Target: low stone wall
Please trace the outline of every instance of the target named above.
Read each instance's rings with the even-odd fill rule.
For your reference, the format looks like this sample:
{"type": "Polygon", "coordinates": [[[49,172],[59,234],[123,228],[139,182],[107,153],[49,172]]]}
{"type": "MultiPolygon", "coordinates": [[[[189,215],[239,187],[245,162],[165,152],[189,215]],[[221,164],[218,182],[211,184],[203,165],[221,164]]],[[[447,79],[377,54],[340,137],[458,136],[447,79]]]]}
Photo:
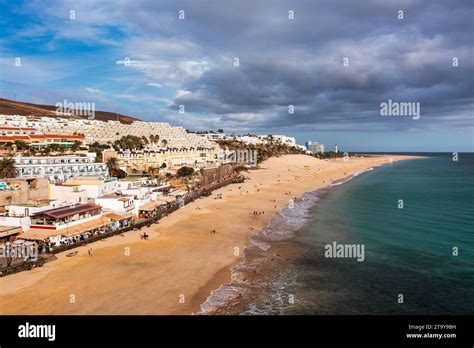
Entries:
{"type": "MultiPolygon", "coordinates": [[[[141,229],[142,227],[149,226],[158,221],[165,216],[180,209],[180,205],[178,202],[169,206],[161,208],[158,207],[153,217],[145,220],[135,222],[133,225],[120,229],[99,235],[71,244],[54,247],[52,251],[46,254],[42,254],[37,261],[30,261],[8,267],[0,270],[0,276],[4,276],[26,270],[29,270],[35,267],[41,267],[44,263],[56,259],[55,254],[69,250],[107,238],[134,230],[141,229]]],[[[217,183],[211,184],[205,189],[204,189],[190,193],[185,197],[184,203],[187,204],[192,202],[200,197],[207,196],[213,191],[232,183],[244,181],[242,177],[236,175],[217,183]]]]}

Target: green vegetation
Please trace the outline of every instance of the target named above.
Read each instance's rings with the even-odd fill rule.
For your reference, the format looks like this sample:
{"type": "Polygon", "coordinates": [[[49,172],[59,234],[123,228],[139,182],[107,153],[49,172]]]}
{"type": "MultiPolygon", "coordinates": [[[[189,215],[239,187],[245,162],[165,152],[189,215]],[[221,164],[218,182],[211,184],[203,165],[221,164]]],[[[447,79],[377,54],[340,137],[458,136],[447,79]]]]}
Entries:
{"type": "Polygon", "coordinates": [[[98,142],[94,142],[93,144],[89,145],[89,151],[91,152],[95,152],[96,154],[96,161],[98,162],[102,162],[103,160],[102,152],[105,150],[110,148],[109,145],[105,144],[101,144],[98,142]]]}
{"type": "Polygon", "coordinates": [[[242,142],[234,140],[220,140],[216,142],[223,148],[227,148],[231,150],[257,150],[257,164],[271,157],[278,157],[282,155],[291,154],[306,154],[306,152],[302,149],[286,145],[288,144],[275,143],[273,138],[270,134],[267,138],[268,143],[255,145],[256,144],[246,144],[242,142]]]}
{"type": "Polygon", "coordinates": [[[329,152],[313,154],[311,156],[315,157],[319,159],[327,159],[340,158],[344,157],[344,153],[340,152],[337,153],[333,151],[329,151],[329,152]]]}
{"type": "Polygon", "coordinates": [[[151,178],[155,178],[156,172],[160,170],[159,169],[153,166],[149,166],[148,169],[148,173],[150,177],[151,178]]]}
{"type": "Polygon", "coordinates": [[[79,141],[76,140],[71,147],[72,152],[73,151],[75,151],[79,150],[82,145],[82,143],[83,142],[79,141]]]}
{"type": "Polygon", "coordinates": [[[14,144],[16,148],[17,151],[21,151],[26,150],[30,147],[29,146],[25,141],[21,140],[15,140],[14,144]]]}
{"type": "Polygon", "coordinates": [[[115,141],[114,144],[114,148],[118,149],[127,150],[139,149],[143,149],[144,145],[144,142],[142,138],[136,136],[130,135],[125,135],[127,136],[122,136],[120,139],[115,141]]]}
{"type": "Polygon", "coordinates": [[[60,145],[58,144],[52,144],[48,145],[48,146],[52,152],[56,152],[60,149],[60,145]]]}
{"type": "Polygon", "coordinates": [[[18,176],[18,170],[16,167],[15,162],[12,156],[7,156],[0,159],[0,177],[3,178],[14,178],[18,176]]]}
{"type": "MultiPolygon", "coordinates": [[[[150,135],[149,138],[144,136],[140,137],[131,135],[126,135],[117,140],[114,142],[113,147],[117,150],[119,149],[124,150],[143,149],[145,145],[152,143],[158,143],[160,139],[159,135],[150,135]]],[[[166,146],[168,142],[165,138],[161,140],[161,145],[166,146]]]]}
{"type": "Polygon", "coordinates": [[[158,135],[150,135],[149,138],[150,142],[153,143],[158,143],[160,138],[160,136],[158,135]]]}
{"type": "Polygon", "coordinates": [[[148,175],[151,177],[149,178],[154,178],[160,174],[160,169],[164,169],[167,167],[166,163],[163,162],[160,167],[149,166],[148,169],[148,175]]]}
{"type": "Polygon", "coordinates": [[[184,166],[179,169],[178,169],[177,173],[177,177],[184,177],[189,176],[193,174],[194,174],[194,169],[191,167],[184,166]]]}
{"type": "Polygon", "coordinates": [[[213,134],[224,133],[224,131],[223,129],[219,129],[216,131],[211,130],[207,131],[190,131],[187,129],[185,130],[189,133],[200,134],[213,134]]]}
{"type": "Polygon", "coordinates": [[[117,177],[119,179],[125,178],[127,176],[125,171],[121,170],[119,166],[119,162],[118,158],[114,157],[111,157],[106,160],[106,164],[108,168],[109,172],[109,175],[113,177],[117,177]]]}

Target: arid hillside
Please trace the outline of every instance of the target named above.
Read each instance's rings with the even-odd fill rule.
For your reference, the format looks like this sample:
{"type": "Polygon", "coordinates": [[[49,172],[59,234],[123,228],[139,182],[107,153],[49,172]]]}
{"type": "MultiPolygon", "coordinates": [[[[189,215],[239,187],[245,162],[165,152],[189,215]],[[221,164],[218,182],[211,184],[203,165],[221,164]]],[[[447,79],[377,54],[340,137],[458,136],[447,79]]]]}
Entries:
{"type": "MultiPolygon", "coordinates": [[[[53,105],[42,105],[23,102],[16,101],[0,98],[0,114],[12,115],[35,116],[62,117],[65,117],[56,114],[56,107],[53,105]]],[[[127,124],[139,119],[134,117],[103,111],[95,111],[95,119],[104,121],[111,120],[118,120],[123,123],[127,124]]],[[[71,116],[69,117],[87,118],[87,116],[71,116]]]]}

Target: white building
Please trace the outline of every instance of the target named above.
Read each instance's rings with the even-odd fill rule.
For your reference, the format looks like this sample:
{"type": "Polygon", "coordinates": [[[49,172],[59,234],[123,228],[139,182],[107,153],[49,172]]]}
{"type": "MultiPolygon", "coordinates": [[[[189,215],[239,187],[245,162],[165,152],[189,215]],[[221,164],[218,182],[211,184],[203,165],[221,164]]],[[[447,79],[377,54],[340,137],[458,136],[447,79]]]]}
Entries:
{"type": "Polygon", "coordinates": [[[198,134],[199,136],[207,138],[209,140],[215,141],[218,140],[222,140],[226,139],[226,135],[225,133],[215,132],[208,132],[206,133],[200,133],[198,134]]]}
{"type": "Polygon", "coordinates": [[[234,139],[242,142],[249,145],[257,145],[264,144],[265,142],[263,139],[257,136],[253,135],[243,135],[241,136],[236,136],[234,139]]]}
{"type": "Polygon", "coordinates": [[[89,199],[94,199],[114,193],[117,191],[117,184],[118,180],[113,177],[109,178],[93,177],[77,177],[68,180],[61,185],[66,186],[72,186],[85,191],[86,197],[89,199]]]}
{"type": "Polygon", "coordinates": [[[108,176],[108,167],[103,163],[95,163],[96,153],[89,153],[85,156],[75,155],[53,156],[30,156],[26,157],[19,155],[14,158],[19,173],[19,177],[24,178],[29,178],[46,177],[52,183],[63,182],[71,178],[86,176],[98,176],[104,178],[108,176]]]}
{"type": "Polygon", "coordinates": [[[318,142],[312,141],[308,141],[306,144],[306,146],[307,150],[313,154],[322,153],[324,153],[324,144],[319,144],[318,142]]]}
{"type": "Polygon", "coordinates": [[[186,147],[174,148],[170,147],[162,148],[148,148],[141,150],[131,150],[117,151],[107,150],[103,152],[104,158],[114,157],[118,158],[121,169],[129,171],[138,170],[146,171],[149,167],[161,168],[164,163],[167,170],[176,170],[183,166],[199,167],[200,168],[216,166],[217,162],[217,154],[218,146],[205,148],[201,147],[186,147]]]}
{"type": "Polygon", "coordinates": [[[55,231],[67,229],[101,217],[102,215],[102,207],[91,203],[87,203],[85,204],[81,204],[63,207],[42,211],[31,215],[31,224],[30,229],[40,229],[53,230],[55,231]]]}
{"type": "Polygon", "coordinates": [[[61,207],[66,205],[65,203],[57,200],[52,200],[50,201],[46,201],[36,202],[32,204],[14,204],[5,206],[5,212],[0,218],[0,226],[21,226],[24,232],[30,229],[31,221],[30,216],[34,214],[53,209],[61,207]]]}
{"type": "Polygon", "coordinates": [[[267,144],[271,142],[277,144],[279,143],[285,145],[292,146],[296,146],[296,141],[294,137],[290,137],[283,135],[238,135],[232,136],[226,138],[237,140],[242,142],[246,144],[253,145],[267,144]]]}
{"type": "Polygon", "coordinates": [[[119,180],[118,185],[118,192],[125,196],[129,196],[133,197],[134,210],[133,213],[138,217],[140,208],[151,203],[156,202],[163,197],[162,191],[170,188],[170,184],[159,185],[158,180],[154,179],[141,178],[138,180],[119,180]]]}
{"type": "Polygon", "coordinates": [[[49,198],[61,202],[65,205],[69,205],[86,203],[88,200],[87,195],[87,191],[79,185],[49,184],[49,198]]]}
{"type": "Polygon", "coordinates": [[[133,213],[135,210],[134,199],[132,196],[128,196],[106,195],[108,196],[103,196],[95,199],[96,204],[101,206],[104,212],[110,211],[120,213],[133,213]]]}
{"type": "MultiPolygon", "coordinates": [[[[139,177],[139,178],[131,180],[132,179],[124,179],[118,180],[117,184],[117,188],[119,191],[138,188],[145,187],[155,187],[153,188],[161,187],[160,184],[159,179],[155,178],[139,177]]],[[[169,187],[169,184],[164,185],[169,187]]]]}
{"type": "Polygon", "coordinates": [[[289,146],[294,146],[296,145],[296,141],[294,137],[290,137],[283,135],[258,135],[258,139],[259,137],[264,143],[268,143],[271,139],[274,143],[278,143],[285,144],[289,146]]]}
{"type": "Polygon", "coordinates": [[[0,135],[3,136],[9,136],[28,135],[32,135],[39,134],[39,133],[36,128],[28,127],[22,127],[4,126],[0,126],[0,135]]]}

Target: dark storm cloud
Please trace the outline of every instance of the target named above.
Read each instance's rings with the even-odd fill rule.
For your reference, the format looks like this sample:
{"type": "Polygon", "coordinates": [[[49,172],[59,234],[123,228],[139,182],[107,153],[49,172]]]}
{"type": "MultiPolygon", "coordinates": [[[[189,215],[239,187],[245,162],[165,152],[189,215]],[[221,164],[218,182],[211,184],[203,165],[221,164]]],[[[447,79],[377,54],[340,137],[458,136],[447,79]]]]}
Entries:
{"type": "Polygon", "coordinates": [[[473,60],[472,55],[473,1],[373,1],[203,1],[139,2],[126,4],[127,22],[131,29],[155,40],[162,38],[176,38],[195,44],[199,51],[183,53],[195,58],[200,57],[210,64],[197,78],[186,80],[180,87],[181,91],[172,100],[171,109],[176,110],[182,103],[188,112],[201,113],[202,117],[219,115],[221,121],[243,126],[257,125],[263,128],[289,128],[314,127],[318,129],[365,130],[392,129],[408,129],[415,126],[411,119],[385,119],[379,115],[380,103],[389,100],[421,103],[422,115],[416,127],[472,127],[473,60]],[[181,21],[175,19],[179,10],[185,10],[186,19],[181,21]],[[240,67],[234,67],[231,60],[236,56],[240,59],[240,67]],[[289,20],[287,14],[290,9],[295,11],[295,20],[289,20]],[[404,20],[397,19],[397,10],[404,10],[404,20]],[[453,56],[459,58],[459,67],[452,67],[453,56]],[[295,105],[295,114],[288,114],[289,104],[295,105]],[[349,67],[343,67],[343,57],[349,58],[349,67]]]}

